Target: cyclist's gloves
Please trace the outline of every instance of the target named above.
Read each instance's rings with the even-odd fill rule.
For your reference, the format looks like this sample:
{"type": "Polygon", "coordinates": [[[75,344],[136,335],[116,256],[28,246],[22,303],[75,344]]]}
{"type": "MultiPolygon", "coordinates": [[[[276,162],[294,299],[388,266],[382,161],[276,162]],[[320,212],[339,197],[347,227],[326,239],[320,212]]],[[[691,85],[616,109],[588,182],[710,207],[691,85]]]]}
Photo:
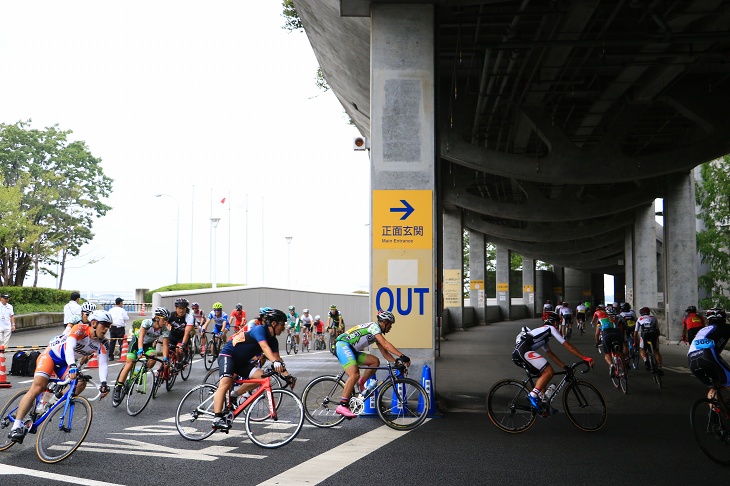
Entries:
{"type": "Polygon", "coordinates": [[[276,360],[278,361],[274,361],[273,364],[274,370],[278,373],[282,372],[285,368],[284,364],[282,361],[276,360]]]}
{"type": "Polygon", "coordinates": [[[293,390],[296,384],[297,380],[298,379],[294,376],[292,375],[288,375],[284,377],[284,379],[288,386],[293,390]]]}
{"type": "Polygon", "coordinates": [[[102,395],[102,397],[109,393],[110,389],[107,385],[107,382],[105,381],[103,382],[102,382],[100,388],[99,386],[99,390],[102,395]]]}
{"type": "Polygon", "coordinates": [[[77,366],[74,362],[74,364],[71,364],[68,369],[68,374],[76,374],[78,370],[77,371],[77,366]]]}
{"type": "Polygon", "coordinates": [[[589,357],[584,356],[583,355],[582,360],[588,363],[589,365],[589,366],[593,367],[594,363],[594,361],[593,359],[589,357]]]}
{"type": "Polygon", "coordinates": [[[410,363],[410,358],[405,355],[401,355],[399,358],[401,362],[405,364],[410,363]]]}
{"type": "Polygon", "coordinates": [[[596,350],[597,349],[600,347],[600,343],[595,343],[596,350]]]}
{"type": "Polygon", "coordinates": [[[140,350],[137,351],[137,358],[140,358],[142,356],[143,352],[144,351],[140,349],[140,350]]]}

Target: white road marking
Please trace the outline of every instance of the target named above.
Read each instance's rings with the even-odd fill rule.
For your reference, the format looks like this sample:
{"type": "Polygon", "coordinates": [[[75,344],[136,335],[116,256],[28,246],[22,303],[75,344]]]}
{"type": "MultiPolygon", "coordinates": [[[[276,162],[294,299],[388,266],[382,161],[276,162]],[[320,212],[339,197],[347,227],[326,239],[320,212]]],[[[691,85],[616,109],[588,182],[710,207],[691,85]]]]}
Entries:
{"type": "Polygon", "coordinates": [[[292,486],[305,485],[310,486],[319,483],[363,457],[401,437],[408,432],[397,431],[384,425],[376,429],[313,458],[263,482],[259,486],[266,486],[283,485],[292,486]]]}
{"type": "Polygon", "coordinates": [[[29,479],[29,482],[35,483],[37,484],[41,478],[44,479],[52,480],[87,486],[124,486],[114,483],[109,483],[107,480],[99,481],[66,475],[52,473],[3,464],[0,470],[0,476],[5,475],[14,475],[29,476],[36,479],[29,479]]]}

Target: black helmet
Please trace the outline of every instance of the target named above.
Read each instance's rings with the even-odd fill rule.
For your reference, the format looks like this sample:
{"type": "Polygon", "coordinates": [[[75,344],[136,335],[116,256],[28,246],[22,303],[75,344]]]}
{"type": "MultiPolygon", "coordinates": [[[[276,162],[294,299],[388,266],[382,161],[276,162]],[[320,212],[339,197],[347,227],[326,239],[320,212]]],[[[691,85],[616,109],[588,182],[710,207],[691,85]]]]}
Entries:
{"type": "Polygon", "coordinates": [[[723,318],[723,319],[726,318],[726,314],[725,309],[717,305],[713,308],[715,315],[715,316],[719,316],[723,318]]]}
{"type": "Polygon", "coordinates": [[[165,320],[169,319],[170,315],[170,313],[168,309],[164,307],[159,307],[155,309],[154,314],[156,317],[160,317],[165,319],[165,320]]]}
{"type": "Polygon", "coordinates": [[[179,298],[174,302],[175,307],[186,308],[189,306],[189,302],[187,299],[183,298],[179,298]]]}
{"type": "Polygon", "coordinates": [[[286,322],[287,318],[286,314],[280,310],[276,309],[267,309],[263,316],[266,324],[273,322],[286,322]]]}
{"type": "Polygon", "coordinates": [[[237,303],[235,307],[236,310],[238,311],[242,311],[243,309],[243,307],[241,303],[237,303]]]}
{"type": "Polygon", "coordinates": [[[622,312],[628,312],[631,310],[631,306],[630,304],[625,302],[625,303],[622,304],[621,308],[622,312]]]}
{"type": "Polygon", "coordinates": [[[551,311],[552,312],[547,312],[547,317],[546,321],[548,321],[552,324],[553,324],[558,320],[558,316],[559,317],[557,312],[551,311]]]}
{"type": "Polygon", "coordinates": [[[697,313],[697,309],[696,306],[693,305],[689,305],[685,310],[685,312],[690,313],[697,313]]]}
{"type": "Polygon", "coordinates": [[[650,315],[650,309],[647,307],[644,307],[640,308],[639,312],[641,316],[646,316],[650,315]]]}

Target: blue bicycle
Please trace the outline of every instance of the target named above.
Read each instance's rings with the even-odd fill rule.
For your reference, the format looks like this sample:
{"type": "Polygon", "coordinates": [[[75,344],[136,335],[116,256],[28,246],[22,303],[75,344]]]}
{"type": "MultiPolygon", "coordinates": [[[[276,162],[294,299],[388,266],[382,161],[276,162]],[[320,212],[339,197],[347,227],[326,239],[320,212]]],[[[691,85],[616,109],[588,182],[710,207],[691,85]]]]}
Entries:
{"type": "MultiPolygon", "coordinates": [[[[37,434],[36,445],[37,456],[44,462],[51,464],[60,462],[70,456],[80,445],[88,433],[92,420],[92,407],[86,398],[79,396],[73,396],[79,380],[90,381],[90,376],[78,374],[76,379],[62,381],[55,379],[50,380],[45,392],[40,394],[31,410],[26,417],[25,426],[28,433],[37,434]],[[61,391],[67,385],[67,389],[55,403],[51,403],[57,391],[61,391]],[[51,392],[51,401],[45,403],[41,400],[51,392]]],[[[16,444],[7,437],[14,423],[19,404],[29,388],[16,393],[7,403],[0,413],[0,452],[16,444]]]]}

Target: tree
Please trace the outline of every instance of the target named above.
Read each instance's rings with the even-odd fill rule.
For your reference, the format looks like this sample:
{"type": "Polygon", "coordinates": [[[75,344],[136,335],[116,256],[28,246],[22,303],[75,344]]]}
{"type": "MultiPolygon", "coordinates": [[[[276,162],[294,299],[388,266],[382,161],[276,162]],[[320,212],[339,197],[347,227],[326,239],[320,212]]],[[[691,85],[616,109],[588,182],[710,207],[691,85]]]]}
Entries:
{"type": "Polygon", "coordinates": [[[303,30],[302,23],[294,4],[294,0],[283,0],[282,4],[283,6],[283,11],[282,15],[285,19],[285,23],[282,28],[291,32],[298,30],[303,30]]]}
{"type": "MultiPolygon", "coordinates": [[[[101,167],[101,160],[93,156],[83,141],[68,142],[68,136],[73,132],[60,130],[57,125],[40,130],[32,129],[29,120],[10,125],[0,124],[0,182],[3,204],[17,205],[7,218],[9,229],[0,233],[0,254],[2,265],[0,284],[22,286],[29,271],[33,269],[35,287],[40,272],[53,273],[47,266],[60,264],[63,273],[66,257],[78,255],[81,246],[93,238],[92,228],[94,219],[102,216],[112,209],[100,200],[111,193],[111,179],[105,176],[101,167]]],[[[3,210],[3,224],[7,220],[3,210]]]]}
{"type": "Polygon", "coordinates": [[[709,308],[717,304],[726,308],[730,305],[730,252],[730,156],[725,156],[719,159],[703,164],[700,169],[701,177],[696,186],[696,201],[700,209],[700,217],[707,228],[697,234],[697,249],[700,254],[702,263],[708,265],[708,272],[698,278],[699,287],[707,292],[708,297],[701,300],[700,305],[705,308],[709,308]]]}

